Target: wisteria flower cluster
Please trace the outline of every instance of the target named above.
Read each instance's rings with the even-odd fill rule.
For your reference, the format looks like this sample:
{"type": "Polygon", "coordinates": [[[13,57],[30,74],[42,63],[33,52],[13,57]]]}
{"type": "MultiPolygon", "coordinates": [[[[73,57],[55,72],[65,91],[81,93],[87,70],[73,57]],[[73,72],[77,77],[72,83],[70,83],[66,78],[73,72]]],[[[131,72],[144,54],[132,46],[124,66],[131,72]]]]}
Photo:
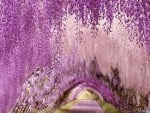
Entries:
{"type": "MultiPolygon", "coordinates": [[[[93,32],[95,36],[97,31],[96,27],[100,25],[99,20],[105,20],[104,27],[106,32],[111,32],[111,26],[113,22],[114,18],[118,18],[121,24],[128,30],[131,35],[130,39],[135,41],[140,44],[145,46],[148,52],[150,53],[150,0],[0,0],[0,76],[0,94],[0,112],[4,113],[12,106],[16,99],[21,93],[21,87],[26,76],[38,67],[48,67],[55,72],[51,72],[52,76],[57,75],[56,77],[61,75],[55,74],[58,70],[57,65],[65,60],[62,56],[62,38],[64,35],[65,26],[64,21],[71,15],[75,15],[77,25],[80,20],[83,26],[92,26],[93,32]],[[8,89],[14,89],[9,92],[8,89]]],[[[65,76],[62,75],[61,80],[65,83],[67,80],[65,76]]],[[[40,88],[41,84],[37,83],[37,85],[33,88],[40,88]]],[[[37,98],[43,92],[41,92],[34,98],[37,98]]],[[[77,75],[72,74],[72,78],[77,75]]],[[[82,31],[78,30],[79,32],[82,35],[82,31]]],[[[65,67],[70,68],[69,65],[65,67]]],[[[36,79],[36,77],[32,79],[36,79]]],[[[35,90],[31,88],[34,91],[35,90]]]]}

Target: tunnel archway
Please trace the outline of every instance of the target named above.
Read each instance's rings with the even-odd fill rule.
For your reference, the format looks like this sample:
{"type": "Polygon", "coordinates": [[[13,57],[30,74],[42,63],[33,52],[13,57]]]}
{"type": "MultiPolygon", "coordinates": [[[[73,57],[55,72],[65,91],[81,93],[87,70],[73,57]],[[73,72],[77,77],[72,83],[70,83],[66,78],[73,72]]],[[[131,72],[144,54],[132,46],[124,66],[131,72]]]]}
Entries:
{"type": "MultiPolygon", "coordinates": [[[[120,104],[119,103],[120,100],[118,96],[117,98],[117,95],[113,94],[112,90],[103,82],[102,81],[97,79],[96,77],[92,76],[82,76],[79,78],[77,78],[69,82],[64,86],[68,86],[64,88],[61,89],[65,89],[61,92],[63,92],[62,94],[63,96],[63,93],[71,89],[71,90],[74,89],[74,88],[79,86],[84,88],[88,88],[92,90],[98,94],[98,96],[108,102],[117,107],[119,107],[120,104]]],[[[77,96],[76,93],[72,95],[69,99],[74,99],[74,95],[75,97],[77,96]]],[[[61,95],[58,96],[61,97],[61,95]]],[[[81,91],[83,90],[78,90],[81,91]]]]}
{"type": "Polygon", "coordinates": [[[97,112],[104,113],[104,112],[109,113],[117,113],[120,111],[117,108],[117,102],[119,105],[119,100],[117,100],[116,95],[113,94],[107,85],[103,84],[103,82],[101,80],[97,81],[94,80],[97,78],[93,77],[85,77],[83,81],[83,78],[79,80],[74,81],[74,84],[76,84],[73,88],[69,89],[71,90],[69,95],[67,101],[65,105],[63,105],[64,103],[61,105],[59,105],[64,107],[59,107],[66,109],[70,111],[70,113],[83,112],[89,112],[89,113],[93,112],[97,112]],[[93,84],[95,84],[100,88],[95,88],[97,87],[93,84]],[[109,93],[108,97],[105,96],[107,92],[108,95],[109,93]],[[89,109],[85,109],[85,107],[86,105],[86,108],[90,108],[89,109]],[[112,102],[111,100],[112,98],[112,102]],[[93,105],[93,109],[92,107],[93,105]],[[89,81],[90,80],[92,81],[89,81]],[[104,90],[105,89],[107,90],[104,90]]]}

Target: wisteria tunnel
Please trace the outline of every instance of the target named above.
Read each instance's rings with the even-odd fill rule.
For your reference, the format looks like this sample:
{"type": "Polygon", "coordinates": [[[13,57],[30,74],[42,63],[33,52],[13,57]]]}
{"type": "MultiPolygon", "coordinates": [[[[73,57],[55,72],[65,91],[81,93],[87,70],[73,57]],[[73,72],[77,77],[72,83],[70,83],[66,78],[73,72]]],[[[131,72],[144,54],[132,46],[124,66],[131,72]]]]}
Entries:
{"type": "Polygon", "coordinates": [[[0,0],[0,113],[84,113],[82,112],[91,113],[150,113],[150,0],[0,0]]]}

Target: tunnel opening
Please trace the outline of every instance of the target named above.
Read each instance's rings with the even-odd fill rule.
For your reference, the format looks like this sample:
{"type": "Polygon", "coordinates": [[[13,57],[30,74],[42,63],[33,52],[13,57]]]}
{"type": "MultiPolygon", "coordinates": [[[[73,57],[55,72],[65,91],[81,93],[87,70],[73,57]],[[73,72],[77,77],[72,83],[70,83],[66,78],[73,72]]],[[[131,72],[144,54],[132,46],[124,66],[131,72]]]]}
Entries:
{"type": "Polygon", "coordinates": [[[103,100],[102,95],[101,97],[99,96],[100,94],[95,90],[89,87],[82,87],[82,89],[81,89],[78,87],[80,90],[80,91],[76,89],[78,88],[72,89],[75,91],[72,91],[69,93],[75,97],[72,101],[68,101],[67,104],[61,105],[56,109],[56,113],[58,110],[58,112],[73,113],[84,113],[82,112],[91,113],[118,113],[120,112],[116,107],[109,103],[103,100]],[[78,93],[74,95],[73,92],[74,94],[77,90],[78,93]]]}
{"type": "Polygon", "coordinates": [[[74,101],[77,101],[76,104],[74,104],[70,110],[70,113],[84,113],[82,112],[91,113],[104,113],[104,112],[100,104],[99,102],[98,104],[99,95],[98,97],[97,92],[93,91],[91,91],[93,90],[89,88],[86,88],[82,89],[82,90],[78,92],[77,96],[74,101]]]}
{"type": "Polygon", "coordinates": [[[70,113],[84,112],[91,113],[103,113],[104,111],[107,113],[119,113],[118,104],[119,106],[119,100],[117,100],[116,95],[113,94],[113,93],[109,87],[102,82],[98,80],[97,82],[96,79],[97,81],[96,77],[88,77],[84,77],[84,80],[81,76],[80,80],[74,80],[74,84],[73,87],[69,88],[69,90],[64,91],[64,92],[57,100],[55,104],[57,107],[56,106],[57,111],[58,109],[62,112],[64,111],[68,111],[70,113]],[[87,103],[89,105],[87,105],[83,103],[87,103]],[[86,108],[91,108],[89,109],[84,109],[86,108]],[[95,80],[92,81],[92,78],[93,79],[95,80]],[[98,85],[100,87],[97,87],[98,85]],[[96,84],[97,86],[95,86],[96,84]]]}

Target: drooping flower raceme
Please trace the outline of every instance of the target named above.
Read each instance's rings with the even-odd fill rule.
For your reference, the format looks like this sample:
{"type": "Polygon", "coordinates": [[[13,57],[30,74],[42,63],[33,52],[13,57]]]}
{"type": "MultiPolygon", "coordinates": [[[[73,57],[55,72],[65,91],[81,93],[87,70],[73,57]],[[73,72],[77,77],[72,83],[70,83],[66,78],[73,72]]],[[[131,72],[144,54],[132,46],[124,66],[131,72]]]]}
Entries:
{"type": "MultiPolygon", "coordinates": [[[[82,25],[87,27],[92,26],[91,29],[93,34],[96,35],[97,30],[96,26],[100,25],[99,20],[104,20],[103,26],[106,32],[111,32],[111,25],[114,18],[118,18],[121,24],[128,30],[131,35],[130,39],[136,42],[141,45],[144,45],[150,54],[150,12],[149,14],[150,6],[150,0],[42,0],[0,0],[0,110],[2,113],[6,113],[8,110],[14,103],[19,95],[21,95],[21,91],[23,83],[26,77],[31,74],[31,72],[39,67],[47,67],[51,70],[55,70],[54,72],[50,72],[52,77],[48,77],[52,83],[48,83],[42,84],[37,82],[38,86],[34,86],[33,89],[29,87],[31,87],[33,83],[28,83],[28,87],[33,92],[35,92],[35,89],[40,90],[40,86],[45,88],[46,91],[48,86],[55,82],[55,77],[61,76],[59,81],[64,81],[64,85],[62,88],[66,87],[65,82],[68,83],[68,77],[56,73],[63,67],[62,62],[66,60],[63,58],[62,45],[62,37],[64,37],[65,26],[64,22],[69,15],[74,15],[76,20],[76,25],[81,21],[82,25]]],[[[40,92],[34,97],[37,98],[44,93],[40,92]]],[[[77,78],[79,74],[72,74],[72,80],[75,76],[77,78]]],[[[82,32],[78,26],[77,30],[80,35],[82,32]]],[[[36,77],[32,79],[38,80],[45,79],[42,77],[41,79],[36,77]]],[[[71,70],[69,66],[65,64],[67,70],[71,70]]],[[[52,95],[49,101],[53,98],[54,94],[52,89],[52,95]]],[[[57,89],[57,84],[53,89],[57,89]]],[[[31,102],[34,100],[32,97],[31,102]]],[[[57,94],[60,94],[59,90],[57,94]]],[[[30,94],[34,96],[34,93],[30,94]]]]}

